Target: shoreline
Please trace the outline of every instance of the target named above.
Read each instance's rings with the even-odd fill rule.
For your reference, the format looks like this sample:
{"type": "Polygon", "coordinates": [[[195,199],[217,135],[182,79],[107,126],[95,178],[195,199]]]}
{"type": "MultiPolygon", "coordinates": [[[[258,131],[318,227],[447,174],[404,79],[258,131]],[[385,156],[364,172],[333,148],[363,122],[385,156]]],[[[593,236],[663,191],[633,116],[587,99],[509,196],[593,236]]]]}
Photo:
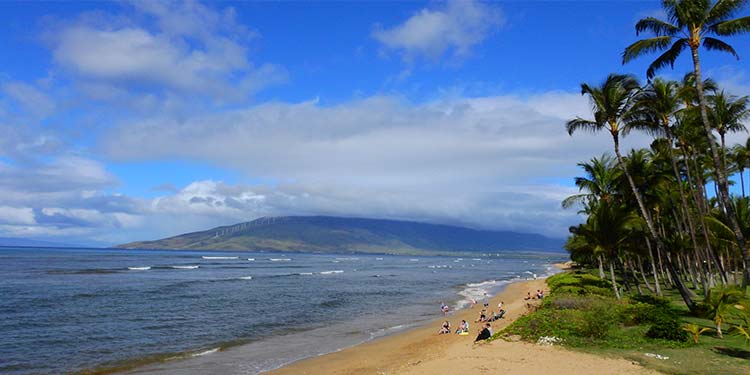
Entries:
{"type": "MultiPolygon", "coordinates": [[[[333,352],[292,362],[275,369],[264,372],[262,374],[280,375],[298,373],[355,373],[365,371],[361,373],[388,373],[399,370],[388,367],[384,369],[374,368],[370,371],[362,369],[352,369],[347,366],[339,369],[342,361],[348,361],[348,359],[338,357],[361,356],[375,352],[382,353],[384,348],[393,345],[397,346],[403,341],[423,340],[425,336],[433,336],[437,338],[449,338],[450,342],[457,342],[464,341],[473,343],[480,325],[475,321],[483,307],[480,300],[476,305],[469,305],[452,311],[449,315],[428,320],[408,329],[383,336],[333,352]],[[452,332],[457,328],[462,319],[470,323],[469,336],[461,336],[453,334],[438,335],[437,331],[444,320],[450,320],[452,332]],[[334,368],[324,363],[330,361],[334,363],[334,368]]],[[[498,322],[492,322],[493,333],[507,326],[524,313],[519,314],[516,304],[511,305],[510,301],[517,293],[533,292],[540,288],[547,292],[545,279],[565,269],[567,263],[555,263],[550,265],[559,270],[535,279],[509,279],[499,292],[489,298],[487,312],[496,311],[498,303],[502,301],[506,302],[502,307],[507,311],[503,319],[498,322]]],[[[362,358],[366,363],[370,362],[367,358],[362,358]]],[[[393,352],[400,351],[394,347],[393,352]]]]}
{"type": "MultiPolygon", "coordinates": [[[[216,365],[214,369],[222,368],[228,371],[221,363],[227,360],[233,363],[241,363],[241,351],[254,350],[241,344],[236,346],[226,347],[221,346],[217,348],[207,347],[187,353],[172,354],[168,356],[170,360],[165,361],[161,360],[149,361],[134,366],[130,363],[119,366],[112,366],[98,369],[92,373],[123,373],[127,374],[142,373],[162,373],[171,370],[189,371],[196,360],[203,361],[202,370],[195,368],[192,373],[199,374],[209,369],[204,366],[207,360],[216,365]],[[195,357],[195,353],[207,351],[212,353],[217,349],[222,353],[218,358],[213,355],[195,357]]],[[[349,343],[337,348],[330,348],[323,352],[305,356],[262,369],[255,369],[263,374],[279,370],[296,364],[348,350],[377,341],[406,334],[415,330],[424,329],[442,321],[443,317],[436,315],[432,317],[411,321],[395,322],[389,326],[387,318],[383,317],[379,319],[383,324],[384,328],[369,333],[369,337],[357,342],[349,343]]],[[[491,278],[463,284],[464,289],[455,294],[455,299],[450,302],[452,310],[447,318],[454,319],[458,316],[472,310],[471,305],[465,303],[471,294],[477,296],[476,293],[463,294],[467,289],[476,288],[482,284],[488,283],[497,284],[489,287],[483,287],[493,300],[512,285],[535,281],[543,283],[543,279],[558,272],[559,264],[551,263],[544,263],[547,270],[541,277],[536,280],[520,278],[496,279],[491,278]]],[[[470,335],[473,341],[475,324],[471,323],[470,335]]],[[[438,310],[438,305],[423,307],[438,310]]],[[[312,333],[324,340],[321,333],[312,333]]],[[[474,308],[477,314],[482,308],[474,308]]],[[[529,272],[529,276],[536,275],[529,272]]],[[[460,336],[465,339],[469,336],[460,336]]],[[[357,329],[355,324],[352,329],[357,329]]]]}
{"type": "MultiPolygon", "coordinates": [[[[502,340],[474,343],[480,323],[474,323],[483,307],[479,304],[458,310],[444,318],[437,318],[417,327],[372,340],[334,352],[297,361],[263,373],[272,375],[303,374],[441,374],[490,372],[575,374],[584,373],[617,374],[657,374],[625,359],[615,359],[570,351],[556,347],[542,346],[521,342],[510,342],[502,340]],[[437,332],[443,320],[450,320],[453,332],[463,318],[470,324],[469,336],[450,334],[438,335],[437,332]]],[[[503,300],[506,313],[503,319],[492,323],[493,333],[505,328],[519,317],[527,313],[526,293],[542,289],[547,294],[546,276],[533,280],[521,280],[509,283],[497,294],[489,298],[488,312],[497,310],[497,304],[503,300]]],[[[556,269],[563,270],[569,268],[570,262],[553,264],[556,269]]]]}

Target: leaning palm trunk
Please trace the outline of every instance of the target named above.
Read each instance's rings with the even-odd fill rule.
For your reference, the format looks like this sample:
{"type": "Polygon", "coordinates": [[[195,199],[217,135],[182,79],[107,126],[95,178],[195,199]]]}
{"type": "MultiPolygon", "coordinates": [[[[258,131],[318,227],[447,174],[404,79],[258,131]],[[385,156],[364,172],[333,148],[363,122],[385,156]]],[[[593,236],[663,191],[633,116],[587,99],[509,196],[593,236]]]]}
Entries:
{"type": "Polygon", "coordinates": [[[646,242],[649,253],[649,257],[654,278],[655,289],[658,296],[662,296],[661,288],[659,283],[658,274],[660,269],[658,269],[654,258],[650,240],[646,237],[646,242]]]}
{"type": "Polygon", "coordinates": [[[599,276],[601,279],[605,279],[605,275],[603,267],[603,263],[601,254],[597,256],[598,262],[599,276]]]}
{"type": "MultiPolygon", "coordinates": [[[[664,245],[661,238],[658,234],[649,213],[645,207],[643,200],[631,176],[626,167],[619,148],[619,137],[617,133],[612,133],[615,153],[620,167],[625,175],[637,202],[642,216],[645,220],[650,233],[656,244],[657,249],[665,249],[664,245]]],[[[689,291],[679,277],[675,268],[668,256],[665,261],[668,271],[672,276],[673,282],[690,311],[695,310],[695,304],[692,299],[689,291]]],[[[617,128],[616,124],[612,124],[611,128],[617,128]]]]}
{"type": "Polygon", "coordinates": [[[643,268],[642,261],[640,255],[639,257],[638,255],[636,260],[640,273],[645,285],[649,291],[653,294],[655,293],[655,289],[651,286],[647,278],[643,268]]]}
{"type": "MultiPolygon", "coordinates": [[[[719,154],[713,138],[707,111],[708,104],[703,91],[703,84],[698,50],[699,44],[691,42],[690,46],[692,54],[696,84],[696,89],[699,100],[701,117],[708,142],[715,171],[715,175],[720,197],[734,233],[744,263],[743,272],[743,279],[742,286],[745,287],[750,283],[750,249],[747,248],[744,236],[737,220],[735,210],[731,203],[725,170],[722,166],[719,154]]],[[[691,35],[692,40],[700,40],[699,35],[691,35]]]]}
{"type": "Polygon", "coordinates": [[[611,279],[612,286],[617,300],[620,300],[621,298],[618,287],[616,281],[613,265],[614,261],[609,261],[609,267],[611,279]]]}

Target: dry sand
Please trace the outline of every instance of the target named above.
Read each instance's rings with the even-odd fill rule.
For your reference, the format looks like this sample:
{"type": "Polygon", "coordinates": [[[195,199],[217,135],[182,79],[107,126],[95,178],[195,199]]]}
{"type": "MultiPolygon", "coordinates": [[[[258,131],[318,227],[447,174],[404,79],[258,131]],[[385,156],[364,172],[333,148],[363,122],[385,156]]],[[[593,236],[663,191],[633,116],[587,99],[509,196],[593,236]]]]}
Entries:
{"type": "MultiPolygon", "coordinates": [[[[624,359],[607,358],[589,354],[571,351],[558,347],[543,346],[521,342],[508,342],[500,339],[489,343],[473,343],[481,323],[474,322],[478,317],[482,307],[479,305],[452,313],[447,317],[454,332],[462,319],[470,321],[470,336],[448,335],[437,335],[443,319],[438,319],[428,325],[402,333],[382,338],[333,353],[297,362],[271,372],[275,375],[296,374],[512,374],[659,374],[624,359]]],[[[506,316],[501,321],[492,323],[493,332],[503,328],[528,311],[527,303],[524,299],[528,291],[533,293],[538,289],[548,290],[543,279],[512,283],[490,301],[489,311],[496,310],[499,301],[505,301],[506,316]]]]}

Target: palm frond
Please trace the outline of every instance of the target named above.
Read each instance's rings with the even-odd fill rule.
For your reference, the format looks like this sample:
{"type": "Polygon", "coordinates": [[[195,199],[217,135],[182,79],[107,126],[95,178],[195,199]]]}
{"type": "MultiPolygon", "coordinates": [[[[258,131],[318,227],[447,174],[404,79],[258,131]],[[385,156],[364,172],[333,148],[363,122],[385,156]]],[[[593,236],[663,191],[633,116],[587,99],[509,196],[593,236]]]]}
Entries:
{"type": "Polygon", "coordinates": [[[670,49],[665,52],[650,64],[647,70],[647,76],[649,80],[654,77],[657,71],[667,66],[674,67],[674,63],[679,56],[682,51],[688,46],[688,42],[686,38],[682,38],[674,42],[670,49]]]}
{"type": "Polygon", "coordinates": [[[709,27],[708,30],[718,35],[723,36],[730,36],[750,32],[750,16],[747,16],[731,20],[717,23],[709,27]]]}
{"type": "Polygon", "coordinates": [[[714,23],[723,21],[728,19],[732,17],[741,9],[747,4],[747,0],[718,0],[711,8],[708,12],[706,19],[706,23],[714,23]]]}
{"type": "Polygon", "coordinates": [[[739,57],[733,47],[726,43],[718,39],[713,38],[709,37],[704,37],[703,45],[707,50],[720,51],[726,52],[731,54],[739,60],[739,57]]]}
{"type": "Polygon", "coordinates": [[[638,21],[635,26],[636,30],[636,36],[645,31],[650,31],[658,36],[673,36],[681,30],[679,28],[667,22],[658,19],[653,17],[648,17],[638,21]]]}
{"type": "Polygon", "coordinates": [[[672,42],[673,37],[668,35],[645,39],[643,39],[635,42],[629,46],[625,48],[622,57],[622,63],[625,64],[642,55],[667,48],[672,42]]]}
{"type": "Polygon", "coordinates": [[[569,135],[571,135],[580,129],[582,131],[594,133],[602,129],[602,125],[594,121],[588,120],[578,117],[578,118],[571,120],[566,123],[566,129],[569,135]]]}

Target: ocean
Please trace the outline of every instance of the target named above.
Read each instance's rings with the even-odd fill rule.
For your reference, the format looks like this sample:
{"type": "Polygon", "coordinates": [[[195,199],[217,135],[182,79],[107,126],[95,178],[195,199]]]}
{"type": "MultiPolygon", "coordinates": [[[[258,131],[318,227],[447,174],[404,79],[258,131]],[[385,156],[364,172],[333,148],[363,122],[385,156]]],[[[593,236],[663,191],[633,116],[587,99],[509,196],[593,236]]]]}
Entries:
{"type": "Polygon", "coordinates": [[[494,295],[511,281],[554,273],[551,264],[568,258],[562,253],[483,254],[466,257],[317,254],[287,254],[256,252],[148,251],[102,249],[0,248],[0,374],[54,374],[90,371],[142,373],[221,374],[257,374],[303,358],[320,355],[413,327],[441,315],[441,301],[457,309],[466,305],[471,298],[481,300],[485,294],[494,295]]]}

